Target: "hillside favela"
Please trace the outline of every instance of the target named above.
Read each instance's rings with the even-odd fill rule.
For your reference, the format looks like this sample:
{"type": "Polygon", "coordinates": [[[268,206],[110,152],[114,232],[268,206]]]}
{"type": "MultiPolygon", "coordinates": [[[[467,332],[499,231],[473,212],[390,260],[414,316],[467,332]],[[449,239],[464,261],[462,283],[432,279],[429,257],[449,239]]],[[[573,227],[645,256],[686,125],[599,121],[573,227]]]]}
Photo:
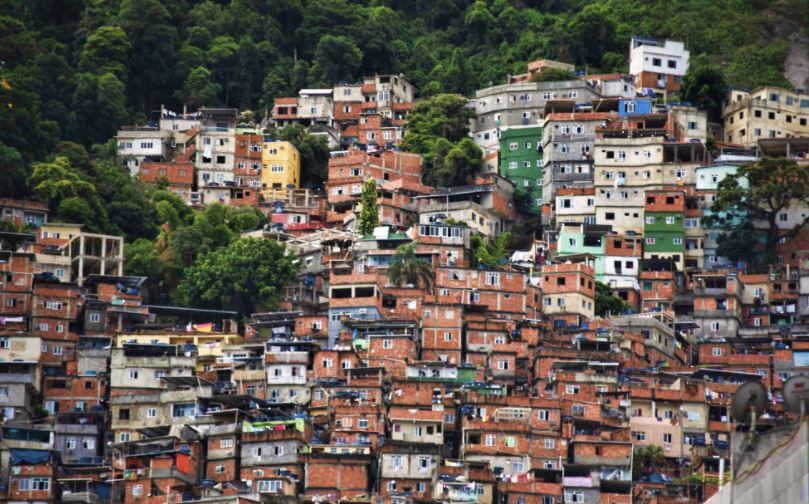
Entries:
{"type": "Polygon", "coordinates": [[[0,0],[0,503],[251,504],[331,503],[384,504],[809,504],[809,2],[800,0],[0,0]]]}

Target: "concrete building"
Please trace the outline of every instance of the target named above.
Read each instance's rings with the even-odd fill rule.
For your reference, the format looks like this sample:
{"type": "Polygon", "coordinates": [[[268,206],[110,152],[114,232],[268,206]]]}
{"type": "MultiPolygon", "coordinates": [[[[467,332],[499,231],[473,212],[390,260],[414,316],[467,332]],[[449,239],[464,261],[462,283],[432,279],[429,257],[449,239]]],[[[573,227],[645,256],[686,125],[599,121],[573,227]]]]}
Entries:
{"type": "Polygon", "coordinates": [[[601,96],[588,82],[580,80],[556,82],[522,82],[495,86],[477,91],[472,103],[477,116],[470,127],[474,140],[485,152],[495,150],[499,147],[501,130],[513,126],[538,126],[545,115],[546,105],[557,104],[570,108],[577,103],[590,103],[601,96]]]}
{"type": "Polygon", "coordinates": [[[0,198],[0,221],[9,222],[18,227],[30,227],[37,228],[47,222],[48,212],[48,207],[45,203],[7,198],[0,198]]]}
{"type": "Polygon", "coordinates": [[[749,92],[734,90],[729,91],[723,109],[724,140],[729,143],[747,147],[754,147],[760,139],[796,137],[804,137],[809,135],[809,93],[768,86],[763,86],[749,92]]]}
{"type": "Polygon", "coordinates": [[[197,187],[220,186],[228,184],[234,184],[234,173],[236,146],[236,122],[238,111],[234,109],[214,108],[203,108],[199,111],[201,115],[199,133],[196,138],[195,165],[197,172],[197,187]]]}
{"type": "Polygon", "coordinates": [[[683,77],[689,68],[690,52],[686,50],[683,42],[669,40],[661,41],[651,38],[635,36],[631,39],[629,51],[629,70],[635,81],[636,89],[650,89],[659,94],[665,95],[678,91],[683,77]]]}
{"type": "Polygon", "coordinates": [[[109,275],[122,276],[124,263],[124,239],[120,236],[104,235],[86,232],[82,231],[78,236],[74,236],[66,246],[71,260],[71,281],[81,286],[90,275],[109,275]]]}
{"type": "MultiPolygon", "coordinates": [[[[262,193],[274,193],[278,190],[295,189],[300,187],[301,167],[300,153],[292,143],[285,141],[268,141],[263,144],[261,159],[261,182],[262,193]]],[[[265,197],[273,198],[272,194],[265,197]]]]}
{"type": "Polygon", "coordinates": [[[531,126],[520,127],[516,126],[502,130],[501,134],[498,166],[500,175],[512,181],[516,190],[528,193],[532,202],[532,209],[538,213],[542,202],[543,176],[542,142],[543,134],[541,127],[531,126]]]}
{"type": "Polygon", "coordinates": [[[171,142],[173,137],[172,131],[150,126],[126,126],[117,132],[116,137],[118,149],[118,156],[122,161],[124,167],[128,169],[132,176],[138,176],[143,161],[167,161],[172,150],[171,142]]]}
{"type": "Polygon", "coordinates": [[[584,187],[591,186],[593,182],[593,152],[597,129],[605,127],[614,116],[609,113],[573,113],[553,113],[548,115],[543,122],[542,150],[543,154],[543,179],[542,202],[549,203],[553,201],[557,190],[564,187],[584,187]]]}

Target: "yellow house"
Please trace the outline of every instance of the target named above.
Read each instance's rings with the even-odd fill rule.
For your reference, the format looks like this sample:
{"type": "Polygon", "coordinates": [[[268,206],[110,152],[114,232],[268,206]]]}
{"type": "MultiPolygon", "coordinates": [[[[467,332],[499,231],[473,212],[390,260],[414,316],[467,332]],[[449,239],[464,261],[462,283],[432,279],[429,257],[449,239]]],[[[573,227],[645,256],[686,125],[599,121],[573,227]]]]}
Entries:
{"type": "Polygon", "coordinates": [[[285,141],[264,142],[262,153],[262,168],[261,181],[263,190],[294,188],[300,188],[300,174],[301,168],[300,153],[292,143],[285,141]]]}

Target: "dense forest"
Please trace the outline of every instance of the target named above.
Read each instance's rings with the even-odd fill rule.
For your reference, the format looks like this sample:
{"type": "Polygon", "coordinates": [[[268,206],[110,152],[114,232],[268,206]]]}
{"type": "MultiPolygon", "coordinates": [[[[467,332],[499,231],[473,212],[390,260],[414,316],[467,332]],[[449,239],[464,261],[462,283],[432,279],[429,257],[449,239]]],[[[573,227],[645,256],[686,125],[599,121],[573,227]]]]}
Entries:
{"type": "MultiPolygon", "coordinates": [[[[476,88],[504,81],[509,73],[525,72],[527,61],[545,57],[571,62],[590,72],[627,71],[628,38],[636,34],[685,40],[692,54],[692,71],[717,76],[722,86],[788,85],[783,72],[792,34],[808,32],[809,3],[804,0],[474,0],[203,0],[0,0],[0,196],[32,196],[48,202],[55,218],[83,223],[93,230],[124,234],[133,252],[130,273],[148,272],[170,283],[162,292],[171,292],[180,284],[182,268],[193,265],[198,254],[226,247],[238,232],[257,224],[257,215],[221,209],[193,213],[161,187],[145,187],[130,179],[115,160],[115,145],[109,141],[121,124],[143,123],[161,104],[174,108],[220,105],[252,110],[261,116],[277,96],[293,95],[302,87],[325,86],[375,73],[404,73],[420,88],[422,97],[449,93],[472,94],[476,88]]],[[[426,129],[410,143],[435,146],[426,129]]],[[[449,180],[454,170],[445,166],[436,178],[449,180]]],[[[458,144],[459,157],[465,145],[458,144]]]]}

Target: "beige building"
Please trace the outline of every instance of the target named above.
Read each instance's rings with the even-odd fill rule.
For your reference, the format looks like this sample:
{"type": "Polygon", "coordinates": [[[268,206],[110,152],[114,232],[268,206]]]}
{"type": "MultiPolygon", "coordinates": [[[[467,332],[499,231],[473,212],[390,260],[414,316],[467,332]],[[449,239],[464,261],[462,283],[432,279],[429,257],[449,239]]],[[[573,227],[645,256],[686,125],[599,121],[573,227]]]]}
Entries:
{"type": "Polygon", "coordinates": [[[391,438],[394,441],[402,441],[408,443],[427,443],[439,445],[443,444],[443,428],[444,416],[443,411],[434,411],[400,408],[393,408],[389,416],[392,431],[391,438]]]}
{"type": "Polygon", "coordinates": [[[750,147],[754,146],[759,139],[809,136],[809,94],[796,92],[779,87],[760,87],[750,92],[732,90],[728,94],[723,112],[724,140],[729,143],[750,147]]]}
{"type": "Polygon", "coordinates": [[[610,225],[614,231],[621,233],[628,231],[643,233],[645,201],[645,191],[661,189],[665,186],[683,186],[696,184],[696,168],[703,164],[706,154],[704,144],[697,142],[679,143],[667,142],[664,136],[605,136],[595,140],[594,164],[594,181],[597,224],[610,225]]]}

